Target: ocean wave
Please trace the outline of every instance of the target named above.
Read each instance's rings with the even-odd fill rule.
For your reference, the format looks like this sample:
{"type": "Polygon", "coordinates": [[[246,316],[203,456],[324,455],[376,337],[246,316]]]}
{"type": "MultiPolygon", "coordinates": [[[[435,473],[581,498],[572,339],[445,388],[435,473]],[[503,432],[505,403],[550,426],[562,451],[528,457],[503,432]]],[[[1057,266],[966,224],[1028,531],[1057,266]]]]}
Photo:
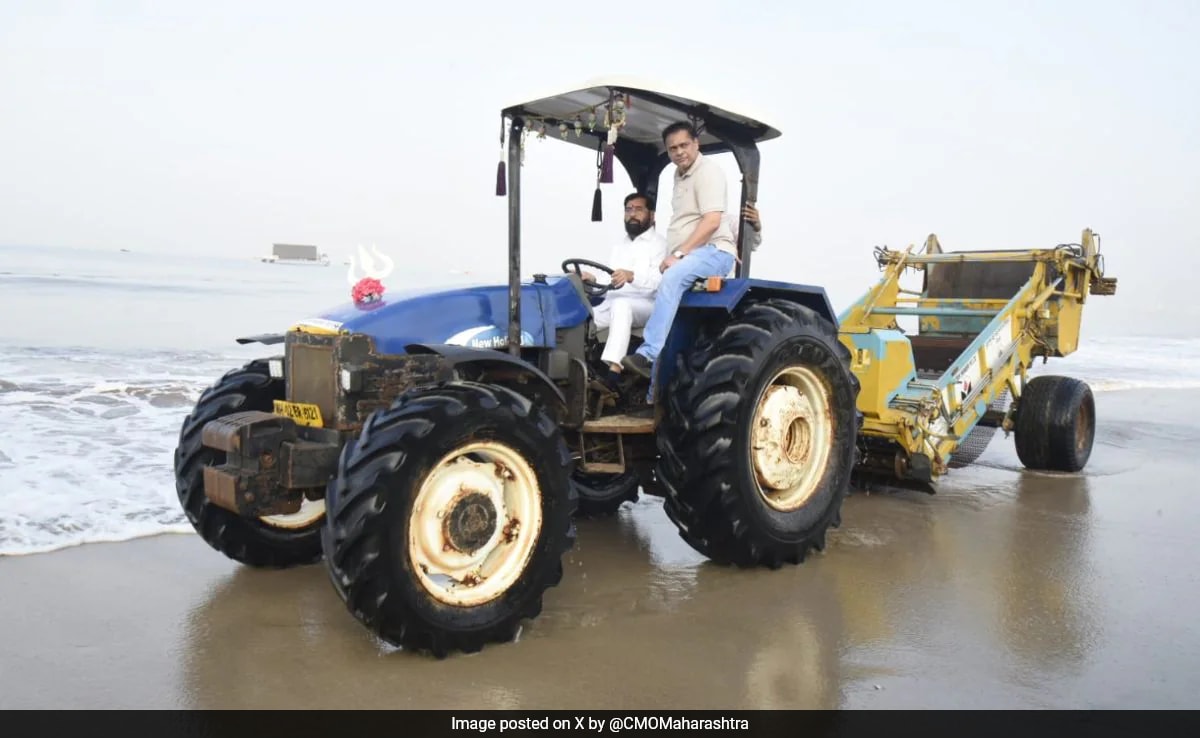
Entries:
{"type": "Polygon", "coordinates": [[[1164,379],[1088,379],[1082,378],[1094,392],[1115,392],[1131,390],[1157,389],[1170,390],[1200,389],[1200,379],[1180,379],[1176,380],[1164,379]]]}
{"type": "Polygon", "coordinates": [[[87,544],[106,543],[118,543],[162,535],[179,534],[196,534],[194,529],[188,522],[166,523],[154,522],[126,523],[110,529],[100,525],[69,526],[67,530],[57,529],[44,523],[35,524],[27,527],[15,526],[11,532],[6,530],[6,520],[0,517],[0,556],[15,557],[48,553],[87,544]]]}
{"type": "Polygon", "coordinates": [[[0,436],[0,555],[24,555],[92,542],[107,542],[192,530],[175,496],[172,460],[181,424],[202,392],[232,365],[245,361],[213,352],[107,352],[83,348],[72,350],[27,347],[0,349],[0,411],[8,425],[22,430],[0,436]]]}

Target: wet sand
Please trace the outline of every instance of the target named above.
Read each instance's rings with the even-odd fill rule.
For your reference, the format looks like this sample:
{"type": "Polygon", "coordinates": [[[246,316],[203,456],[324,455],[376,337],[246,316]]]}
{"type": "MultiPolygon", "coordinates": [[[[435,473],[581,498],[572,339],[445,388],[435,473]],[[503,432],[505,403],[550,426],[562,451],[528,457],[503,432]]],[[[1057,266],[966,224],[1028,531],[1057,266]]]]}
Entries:
{"type": "Polygon", "coordinates": [[[680,540],[653,497],[607,521],[584,521],[562,585],[547,594],[543,616],[525,625],[518,642],[440,661],[384,647],[368,635],[338,601],[322,567],[265,573],[237,566],[191,535],[92,545],[27,557],[0,558],[0,708],[850,708],[1191,708],[1200,693],[1200,630],[1193,626],[1200,597],[1199,511],[1193,500],[1200,471],[1200,393],[1196,391],[1130,391],[1097,394],[1099,429],[1091,463],[1082,476],[1022,472],[1010,440],[999,433],[976,466],[953,471],[934,496],[914,492],[852,495],[825,552],[796,567],[770,572],[713,567],[680,540]]]}

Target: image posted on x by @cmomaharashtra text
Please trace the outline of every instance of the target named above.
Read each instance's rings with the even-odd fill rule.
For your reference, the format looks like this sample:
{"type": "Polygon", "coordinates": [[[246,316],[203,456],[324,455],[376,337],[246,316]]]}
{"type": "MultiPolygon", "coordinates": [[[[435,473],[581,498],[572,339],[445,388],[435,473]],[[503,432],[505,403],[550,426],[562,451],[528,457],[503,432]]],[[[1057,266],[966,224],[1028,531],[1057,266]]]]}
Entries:
{"type": "Polygon", "coordinates": [[[701,731],[706,730],[745,730],[749,728],[749,720],[741,718],[694,718],[675,716],[658,716],[634,715],[601,717],[572,715],[568,716],[521,717],[501,718],[451,718],[451,730],[484,733],[526,732],[531,731],[572,731],[598,733],[618,733],[628,731],[661,730],[701,731]]]}

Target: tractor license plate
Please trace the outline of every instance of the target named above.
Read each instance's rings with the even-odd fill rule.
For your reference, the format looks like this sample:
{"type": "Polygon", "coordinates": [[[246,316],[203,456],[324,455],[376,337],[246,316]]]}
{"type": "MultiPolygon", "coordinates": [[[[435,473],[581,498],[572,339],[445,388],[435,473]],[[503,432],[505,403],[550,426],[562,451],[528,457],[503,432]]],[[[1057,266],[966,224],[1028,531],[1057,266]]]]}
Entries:
{"type": "Polygon", "coordinates": [[[323,420],[319,407],[313,404],[289,402],[274,399],[274,413],[290,418],[299,425],[323,427],[323,420]]]}

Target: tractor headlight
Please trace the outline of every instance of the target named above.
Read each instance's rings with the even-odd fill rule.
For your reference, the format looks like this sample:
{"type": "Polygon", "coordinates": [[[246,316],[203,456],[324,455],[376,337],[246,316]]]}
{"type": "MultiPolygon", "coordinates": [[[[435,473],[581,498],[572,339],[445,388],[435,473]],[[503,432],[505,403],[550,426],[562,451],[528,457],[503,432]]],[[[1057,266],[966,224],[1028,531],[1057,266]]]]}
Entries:
{"type": "Polygon", "coordinates": [[[283,363],[283,359],[270,359],[268,363],[269,373],[272,378],[284,378],[283,363]]]}
{"type": "Polygon", "coordinates": [[[340,371],[340,380],[341,388],[347,392],[355,392],[360,390],[362,384],[360,371],[348,368],[342,368],[340,371]]]}

